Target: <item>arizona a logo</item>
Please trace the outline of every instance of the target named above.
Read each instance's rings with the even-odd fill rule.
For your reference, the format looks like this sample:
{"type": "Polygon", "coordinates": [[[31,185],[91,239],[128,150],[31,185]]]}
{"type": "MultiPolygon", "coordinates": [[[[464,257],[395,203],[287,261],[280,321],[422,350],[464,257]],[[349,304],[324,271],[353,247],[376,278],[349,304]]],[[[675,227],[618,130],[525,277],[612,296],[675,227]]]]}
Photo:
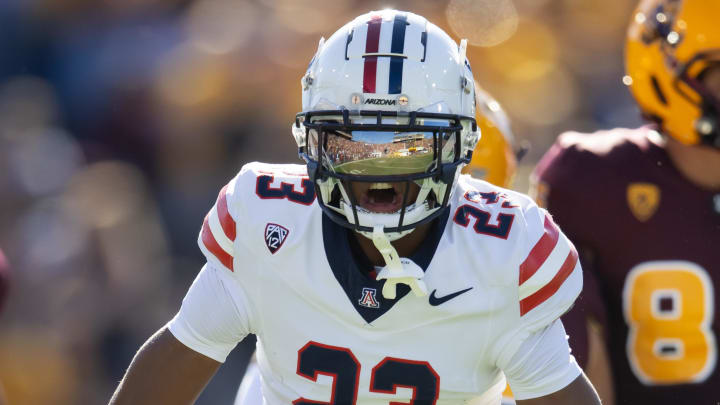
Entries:
{"type": "Polygon", "coordinates": [[[283,244],[289,232],[286,228],[280,225],[272,223],[267,223],[265,230],[265,239],[266,245],[273,255],[283,244]]]}
{"type": "Polygon", "coordinates": [[[627,201],[631,211],[633,214],[639,221],[644,222],[651,218],[658,208],[660,200],[660,190],[657,185],[650,183],[631,183],[627,189],[627,201]]]}
{"type": "Polygon", "coordinates": [[[376,298],[376,289],[372,288],[363,288],[361,297],[358,301],[359,305],[371,308],[379,308],[379,304],[376,298]]]}

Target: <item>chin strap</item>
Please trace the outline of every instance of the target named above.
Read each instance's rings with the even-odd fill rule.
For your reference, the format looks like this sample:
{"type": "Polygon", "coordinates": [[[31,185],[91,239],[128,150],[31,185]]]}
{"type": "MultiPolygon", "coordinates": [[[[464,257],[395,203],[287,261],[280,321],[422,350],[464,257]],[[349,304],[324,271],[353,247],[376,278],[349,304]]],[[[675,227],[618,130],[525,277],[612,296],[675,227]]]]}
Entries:
{"type": "Polygon", "coordinates": [[[382,268],[377,277],[378,280],[386,279],[382,291],[383,297],[387,299],[396,299],[396,284],[404,284],[408,285],[416,296],[422,297],[427,295],[427,288],[424,282],[421,280],[424,276],[424,272],[421,267],[408,258],[400,258],[396,250],[391,244],[389,239],[385,233],[383,225],[376,225],[373,229],[372,240],[375,246],[383,256],[386,266],[382,268]]]}

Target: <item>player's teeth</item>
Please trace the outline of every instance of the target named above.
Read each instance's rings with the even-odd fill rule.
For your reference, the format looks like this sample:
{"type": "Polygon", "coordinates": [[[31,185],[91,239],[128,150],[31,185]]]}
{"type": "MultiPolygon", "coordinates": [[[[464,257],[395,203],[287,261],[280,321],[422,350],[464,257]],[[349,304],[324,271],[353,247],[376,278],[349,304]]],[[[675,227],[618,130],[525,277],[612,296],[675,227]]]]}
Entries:
{"type": "Polygon", "coordinates": [[[379,189],[389,189],[393,188],[391,184],[387,183],[372,183],[370,186],[371,191],[372,190],[379,189]]]}

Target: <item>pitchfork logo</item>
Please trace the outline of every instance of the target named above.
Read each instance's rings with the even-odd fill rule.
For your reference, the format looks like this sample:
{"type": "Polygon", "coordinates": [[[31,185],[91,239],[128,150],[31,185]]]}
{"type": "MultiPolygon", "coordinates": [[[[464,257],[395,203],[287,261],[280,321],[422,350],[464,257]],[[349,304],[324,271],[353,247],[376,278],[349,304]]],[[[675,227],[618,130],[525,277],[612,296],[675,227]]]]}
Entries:
{"type": "Polygon", "coordinates": [[[280,225],[272,223],[267,223],[265,230],[265,239],[266,245],[272,254],[276,253],[280,248],[283,244],[289,232],[286,228],[280,225]]]}

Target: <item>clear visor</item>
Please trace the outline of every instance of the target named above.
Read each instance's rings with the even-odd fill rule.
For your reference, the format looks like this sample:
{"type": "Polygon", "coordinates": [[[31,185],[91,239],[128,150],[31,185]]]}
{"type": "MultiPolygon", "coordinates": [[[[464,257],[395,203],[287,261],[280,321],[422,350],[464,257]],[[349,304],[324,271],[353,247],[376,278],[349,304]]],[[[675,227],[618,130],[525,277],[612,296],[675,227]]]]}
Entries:
{"type": "Polygon", "coordinates": [[[442,120],[423,121],[422,126],[434,127],[432,131],[399,131],[309,129],[307,143],[310,157],[320,162],[330,171],[340,174],[375,176],[419,174],[426,173],[434,169],[438,164],[452,162],[457,159],[456,146],[456,133],[445,131],[437,127],[450,127],[450,122],[442,120]]]}

